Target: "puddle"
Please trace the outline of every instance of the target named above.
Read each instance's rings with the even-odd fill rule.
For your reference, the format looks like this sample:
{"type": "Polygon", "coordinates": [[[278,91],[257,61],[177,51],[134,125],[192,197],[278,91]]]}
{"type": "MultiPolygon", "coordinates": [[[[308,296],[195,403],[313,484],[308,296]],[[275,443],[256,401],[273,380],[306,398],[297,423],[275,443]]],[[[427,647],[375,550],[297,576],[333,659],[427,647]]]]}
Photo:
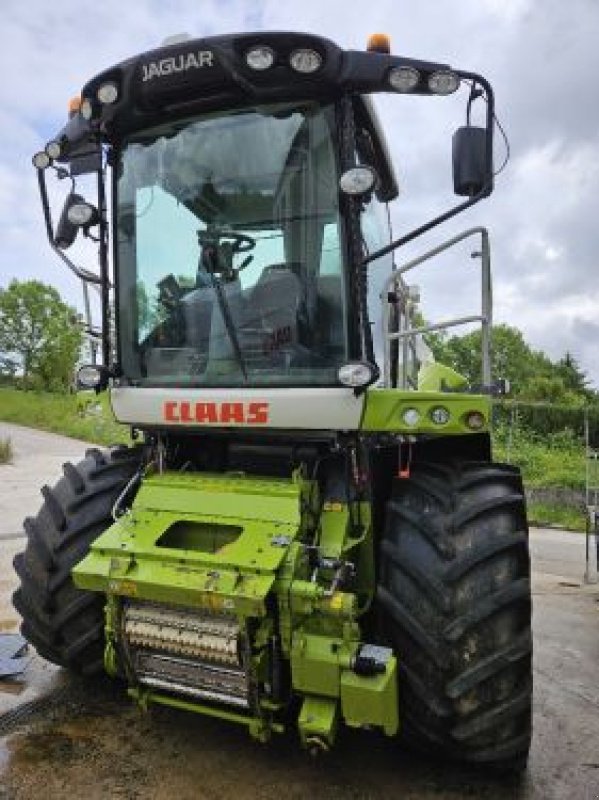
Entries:
{"type": "Polygon", "coordinates": [[[0,682],[0,692],[11,695],[19,695],[28,687],[24,680],[10,679],[2,679],[0,682]]]}
{"type": "Polygon", "coordinates": [[[43,763],[47,764],[56,763],[65,764],[81,758],[88,752],[88,743],[92,737],[81,734],[73,737],[59,727],[43,732],[32,732],[21,734],[16,734],[9,738],[6,748],[8,752],[8,758],[11,768],[34,767],[43,763]]]}

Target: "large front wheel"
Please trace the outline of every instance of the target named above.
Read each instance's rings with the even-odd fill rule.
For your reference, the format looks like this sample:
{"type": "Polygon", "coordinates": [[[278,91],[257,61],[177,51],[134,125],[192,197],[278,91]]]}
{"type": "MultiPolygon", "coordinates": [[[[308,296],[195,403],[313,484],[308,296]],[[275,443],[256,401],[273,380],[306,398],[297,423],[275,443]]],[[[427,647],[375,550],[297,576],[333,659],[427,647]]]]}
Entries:
{"type": "Polygon", "coordinates": [[[531,702],[532,698],[530,569],[525,501],[519,471],[506,465],[482,463],[457,463],[449,465],[416,464],[409,479],[396,479],[388,506],[379,562],[378,605],[385,635],[395,647],[400,665],[400,683],[402,737],[406,743],[457,760],[507,769],[521,769],[526,763],[531,737],[531,702]]]}
{"type": "Polygon", "coordinates": [[[44,658],[56,664],[84,674],[98,673],[103,667],[104,633],[104,597],[100,594],[79,589],[74,585],[71,575],[72,568],[86,556],[90,546],[111,523],[113,505],[139,466],[141,457],[139,449],[118,448],[111,451],[88,450],[84,460],[75,465],[68,463],[63,466],[64,475],[52,489],[46,486],[42,489],[44,502],[37,516],[26,519],[24,524],[28,539],[25,551],[14,558],[14,566],[21,584],[13,596],[13,604],[22,617],[21,632],[44,658]]]}

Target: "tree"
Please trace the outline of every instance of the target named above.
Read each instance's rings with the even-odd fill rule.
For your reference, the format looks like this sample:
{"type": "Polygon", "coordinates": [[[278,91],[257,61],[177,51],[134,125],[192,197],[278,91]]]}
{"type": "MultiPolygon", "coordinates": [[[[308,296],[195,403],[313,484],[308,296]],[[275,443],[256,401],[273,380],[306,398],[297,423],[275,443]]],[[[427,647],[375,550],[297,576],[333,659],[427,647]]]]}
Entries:
{"type": "MultiPolygon", "coordinates": [[[[597,399],[597,394],[589,386],[585,373],[581,370],[572,354],[568,353],[554,364],[544,353],[531,349],[519,329],[506,325],[498,325],[493,328],[491,354],[493,379],[504,378],[510,382],[511,394],[520,399],[575,406],[597,399]]],[[[428,340],[437,361],[449,365],[468,378],[470,385],[481,384],[481,332],[479,330],[460,336],[439,335],[428,340]]]]}
{"type": "Polygon", "coordinates": [[[526,385],[525,396],[526,400],[538,401],[558,405],[566,405],[574,407],[584,405],[585,401],[585,397],[572,390],[567,388],[562,378],[558,375],[554,375],[550,377],[542,375],[532,376],[526,385]]]}
{"type": "MultiPolygon", "coordinates": [[[[491,362],[492,373],[495,379],[502,378],[509,381],[513,391],[518,394],[524,393],[531,377],[541,375],[549,375],[551,371],[551,362],[544,354],[532,350],[525,341],[521,332],[516,328],[506,325],[496,325],[492,331],[491,362]]],[[[477,330],[462,336],[453,336],[443,342],[436,342],[433,348],[436,359],[451,366],[466,377],[471,384],[480,384],[482,379],[481,331],[477,330]]]]}
{"type": "Polygon", "coordinates": [[[566,352],[564,356],[555,365],[555,372],[563,381],[566,389],[583,396],[590,400],[594,397],[595,393],[589,387],[590,382],[585,373],[580,367],[575,358],[570,352],[566,352]]]}
{"type": "Polygon", "coordinates": [[[7,289],[0,289],[0,369],[20,374],[25,388],[38,388],[53,391],[68,391],[79,355],[83,338],[82,327],[75,310],[64,303],[56,289],[34,280],[23,282],[13,280],[7,289]]]}

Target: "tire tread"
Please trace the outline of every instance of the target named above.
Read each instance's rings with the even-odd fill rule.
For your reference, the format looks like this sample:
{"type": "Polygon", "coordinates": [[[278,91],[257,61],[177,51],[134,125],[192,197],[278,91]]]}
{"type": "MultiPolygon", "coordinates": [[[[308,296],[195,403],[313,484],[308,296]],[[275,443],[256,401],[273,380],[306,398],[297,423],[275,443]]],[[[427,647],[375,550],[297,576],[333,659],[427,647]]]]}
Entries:
{"type": "Polygon", "coordinates": [[[21,584],[13,595],[13,605],[22,617],[21,632],[43,657],[54,663],[88,675],[100,672],[103,667],[104,617],[101,595],[76,588],[72,580],[72,569],[87,553],[91,544],[111,523],[111,510],[116,499],[139,465],[141,458],[141,448],[124,449],[118,448],[105,452],[92,447],[77,465],[67,463],[62,466],[63,476],[53,488],[46,486],[41,489],[44,502],[37,516],[27,518],[24,523],[27,540],[26,549],[15,556],[13,564],[21,584]]]}
{"type": "Polygon", "coordinates": [[[400,675],[401,728],[404,742],[452,759],[499,769],[520,769],[525,765],[531,738],[531,708],[532,692],[530,602],[530,567],[524,494],[518,469],[507,465],[471,462],[449,462],[442,464],[414,463],[410,479],[396,479],[387,505],[386,522],[381,542],[377,604],[384,636],[397,652],[400,675]]]}

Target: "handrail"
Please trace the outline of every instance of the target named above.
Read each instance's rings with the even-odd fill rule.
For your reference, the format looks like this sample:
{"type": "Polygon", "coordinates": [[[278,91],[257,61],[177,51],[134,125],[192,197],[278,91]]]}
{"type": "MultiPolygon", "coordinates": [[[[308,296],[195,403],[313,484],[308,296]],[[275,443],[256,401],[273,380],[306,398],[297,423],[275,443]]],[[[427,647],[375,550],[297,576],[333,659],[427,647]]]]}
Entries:
{"type": "Polygon", "coordinates": [[[436,330],[441,330],[454,326],[481,321],[482,381],[484,386],[491,386],[491,357],[492,295],[489,234],[485,227],[478,226],[469,229],[404,264],[393,271],[386,281],[380,294],[382,305],[382,325],[384,345],[384,379],[386,387],[391,385],[391,341],[401,341],[405,344],[402,363],[402,387],[407,385],[407,344],[411,337],[436,330]],[[481,251],[471,255],[481,257],[481,314],[455,318],[442,322],[414,328],[409,325],[408,306],[409,298],[407,285],[403,275],[466,239],[476,235],[481,235],[481,251]],[[389,294],[399,288],[403,297],[404,313],[400,322],[400,331],[388,333],[390,309],[389,294]]]}

